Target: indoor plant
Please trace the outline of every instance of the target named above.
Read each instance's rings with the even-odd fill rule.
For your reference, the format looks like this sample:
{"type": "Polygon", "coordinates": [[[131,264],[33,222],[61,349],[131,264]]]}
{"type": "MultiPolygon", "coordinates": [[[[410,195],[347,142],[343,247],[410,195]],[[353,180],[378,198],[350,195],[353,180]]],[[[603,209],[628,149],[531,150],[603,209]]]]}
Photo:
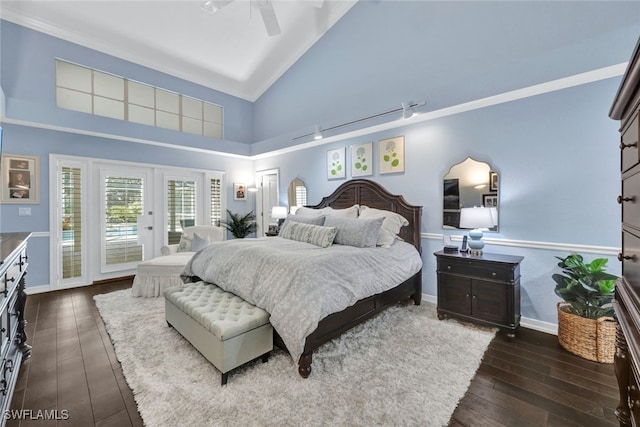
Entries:
{"type": "Polygon", "coordinates": [[[554,273],[552,277],[556,284],[555,293],[564,300],[557,305],[558,315],[558,337],[561,345],[567,350],[584,358],[600,362],[612,363],[614,353],[615,323],[613,319],[613,310],[612,303],[617,276],[607,273],[606,269],[608,260],[604,258],[597,258],[588,263],[584,263],[584,258],[579,254],[574,253],[564,258],[556,257],[561,261],[557,264],[562,270],[562,274],[554,273]]]}
{"type": "Polygon", "coordinates": [[[234,213],[227,209],[229,221],[220,221],[223,227],[230,231],[233,236],[237,238],[243,238],[256,231],[257,225],[255,221],[255,213],[252,211],[244,215],[234,213]]]}

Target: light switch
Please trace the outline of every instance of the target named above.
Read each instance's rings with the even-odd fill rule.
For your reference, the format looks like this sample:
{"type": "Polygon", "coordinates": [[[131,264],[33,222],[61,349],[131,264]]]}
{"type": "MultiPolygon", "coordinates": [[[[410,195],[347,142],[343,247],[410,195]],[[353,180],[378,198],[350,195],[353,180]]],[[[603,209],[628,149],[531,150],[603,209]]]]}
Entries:
{"type": "Polygon", "coordinates": [[[30,216],[31,214],[31,208],[29,207],[20,207],[19,210],[19,216],[30,216]]]}

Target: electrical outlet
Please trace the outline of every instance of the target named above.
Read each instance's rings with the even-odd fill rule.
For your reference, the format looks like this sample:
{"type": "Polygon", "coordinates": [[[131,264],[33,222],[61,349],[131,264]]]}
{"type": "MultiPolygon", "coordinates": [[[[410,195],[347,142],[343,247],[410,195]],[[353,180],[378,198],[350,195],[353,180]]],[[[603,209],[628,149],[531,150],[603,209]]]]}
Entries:
{"type": "Polygon", "coordinates": [[[19,216],[30,216],[31,214],[31,208],[29,207],[20,207],[19,210],[19,216]]]}

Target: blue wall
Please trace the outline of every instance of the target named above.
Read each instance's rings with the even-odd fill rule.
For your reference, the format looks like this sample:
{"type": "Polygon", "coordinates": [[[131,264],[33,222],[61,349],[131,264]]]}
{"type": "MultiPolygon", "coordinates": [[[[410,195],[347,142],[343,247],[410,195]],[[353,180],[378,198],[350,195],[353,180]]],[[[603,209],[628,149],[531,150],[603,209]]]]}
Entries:
{"type": "MultiPolygon", "coordinates": [[[[350,138],[339,137],[331,142],[275,156],[268,151],[308,141],[291,139],[312,130],[315,124],[327,127],[399,107],[401,100],[428,101],[422,111],[430,111],[627,61],[640,32],[640,2],[359,2],[254,104],[100,53],[1,20],[1,84],[6,100],[6,117],[15,124],[5,124],[4,151],[41,156],[41,204],[32,206],[32,217],[17,217],[18,205],[0,205],[0,229],[48,232],[48,154],[55,153],[227,171],[229,208],[240,211],[245,206],[232,200],[231,183],[250,180],[254,171],[279,168],[281,202],[285,205],[287,184],[298,176],[307,184],[310,203],[316,203],[343,182],[326,180],[326,150],[374,141],[389,137],[405,135],[406,170],[404,174],[379,175],[376,168],[372,178],[411,203],[424,206],[422,226],[424,292],[435,296],[435,263],[432,253],[442,247],[441,234],[462,235],[461,231],[442,230],[442,179],[451,165],[470,157],[490,163],[500,174],[500,231],[489,235],[492,240],[486,251],[526,256],[522,266],[522,315],[534,321],[556,323],[555,304],[551,275],[555,270],[556,258],[578,249],[588,256],[608,256],[612,273],[620,274],[619,263],[612,257],[620,244],[620,211],[615,199],[619,192],[618,124],[606,116],[621,79],[617,77],[445,117],[350,138]],[[57,57],[216,103],[225,106],[225,140],[212,143],[209,139],[55,108],[53,59],[57,57]],[[267,153],[252,159],[200,153],[42,128],[56,126],[243,155],[267,153]]],[[[39,259],[30,275],[30,285],[48,284],[48,238],[37,238],[31,254],[39,259]]],[[[360,128],[378,123],[374,120],[352,128],[360,128]]]]}

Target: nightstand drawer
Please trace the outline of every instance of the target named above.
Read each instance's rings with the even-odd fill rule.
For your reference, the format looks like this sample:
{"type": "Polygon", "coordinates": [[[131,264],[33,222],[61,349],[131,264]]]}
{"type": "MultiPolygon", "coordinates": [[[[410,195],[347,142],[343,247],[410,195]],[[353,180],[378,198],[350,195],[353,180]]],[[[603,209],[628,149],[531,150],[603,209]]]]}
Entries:
{"type": "Polygon", "coordinates": [[[449,273],[457,275],[462,275],[482,279],[489,280],[508,281],[513,280],[514,271],[511,265],[493,263],[489,262],[481,262],[465,260],[445,259],[438,259],[438,271],[445,273],[449,273]]]}

